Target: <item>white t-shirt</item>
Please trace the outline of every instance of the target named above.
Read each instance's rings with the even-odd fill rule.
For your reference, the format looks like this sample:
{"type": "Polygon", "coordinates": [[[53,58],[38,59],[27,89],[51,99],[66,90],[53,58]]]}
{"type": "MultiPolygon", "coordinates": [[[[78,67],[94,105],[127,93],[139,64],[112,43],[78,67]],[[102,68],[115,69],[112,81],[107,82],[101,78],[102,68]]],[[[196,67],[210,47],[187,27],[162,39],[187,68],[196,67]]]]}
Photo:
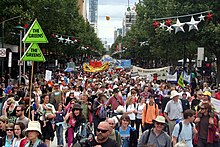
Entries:
{"type": "MultiPolygon", "coordinates": [[[[192,140],[193,135],[192,132],[193,134],[192,129],[193,129],[190,123],[188,124],[184,124],[182,121],[182,129],[180,133],[178,141],[182,141],[185,140],[188,147],[193,147],[192,140]]],[[[178,137],[179,130],[180,126],[179,124],[180,123],[176,124],[172,133],[172,136],[178,137]]],[[[193,127],[195,127],[195,124],[193,124],[193,127]]]]}
{"type": "Polygon", "coordinates": [[[126,109],[126,104],[124,107],[124,112],[132,112],[131,114],[128,114],[128,115],[130,118],[130,120],[135,120],[135,112],[134,114],[133,112],[135,109],[134,104],[130,105],[128,105],[126,109]]]}
{"type": "MultiPolygon", "coordinates": [[[[146,104],[142,104],[138,103],[137,105],[136,103],[136,108],[138,112],[139,112],[143,112],[143,109],[146,104]]],[[[139,119],[142,119],[142,113],[138,114],[140,113],[137,113],[137,116],[135,116],[139,119]]]]}

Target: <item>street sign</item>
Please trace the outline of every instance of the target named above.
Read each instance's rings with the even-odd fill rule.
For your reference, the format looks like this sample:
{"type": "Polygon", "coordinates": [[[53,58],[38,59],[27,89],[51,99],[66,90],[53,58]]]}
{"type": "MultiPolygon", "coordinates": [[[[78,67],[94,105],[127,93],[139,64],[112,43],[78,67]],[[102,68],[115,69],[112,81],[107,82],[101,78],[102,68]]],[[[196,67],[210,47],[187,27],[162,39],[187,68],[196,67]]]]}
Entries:
{"type": "Polygon", "coordinates": [[[28,48],[26,52],[24,54],[21,59],[23,61],[33,61],[40,62],[44,62],[46,61],[44,57],[42,52],[37,43],[32,43],[28,48]]]}
{"type": "Polygon", "coordinates": [[[36,18],[32,25],[28,31],[25,35],[22,41],[26,43],[48,43],[48,41],[42,29],[41,28],[41,27],[38,22],[36,18]]]}
{"type": "Polygon", "coordinates": [[[0,57],[6,57],[6,48],[0,48],[0,57]]]}

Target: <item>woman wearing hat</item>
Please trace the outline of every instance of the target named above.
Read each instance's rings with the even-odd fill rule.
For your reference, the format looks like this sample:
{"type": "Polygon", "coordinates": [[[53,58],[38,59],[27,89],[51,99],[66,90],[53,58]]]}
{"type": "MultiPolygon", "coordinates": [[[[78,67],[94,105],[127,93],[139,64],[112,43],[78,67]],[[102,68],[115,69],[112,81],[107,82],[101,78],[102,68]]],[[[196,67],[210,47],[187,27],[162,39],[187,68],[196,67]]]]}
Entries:
{"type": "Polygon", "coordinates": [[[82,113],[82,109],[80,104],[76,103],[75,103],[72,109],[72,111],[68,112],[65,117],[64,120],[68,122],[69,126],[68,131],[68,147],[72,146],[71,145],[74,141],[74,131],[76,131],[81,124],[86,122],[85,116],[82,113]]]}
{"type": "Polygon", "coordinates": [[[41,126],[39,122],[37,121],[30,121],[28,125],[28,128],[26,130],[27,137],[29,141],[28,142],[25,146],[26,147],[47,147],[47,146],[40,138],[42,134],[41,130],[41,126]]]}

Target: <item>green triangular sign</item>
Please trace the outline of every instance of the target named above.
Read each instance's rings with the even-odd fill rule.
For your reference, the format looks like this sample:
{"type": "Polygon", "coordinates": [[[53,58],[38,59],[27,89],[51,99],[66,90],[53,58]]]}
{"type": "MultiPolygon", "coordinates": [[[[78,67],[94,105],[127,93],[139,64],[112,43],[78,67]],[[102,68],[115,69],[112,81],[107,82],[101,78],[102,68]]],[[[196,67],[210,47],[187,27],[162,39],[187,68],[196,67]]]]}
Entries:
{"type": "Polygon", "coordinates": [[[41,28],[41,27],[38,22],[36,18],[35,20],[28,31],[25,35],[22,41],[26,43],[48,43],[48,41],[42,29],[41,28]]]}
{"type": "Polygon", "coordinates": [[[21,58],[20,60],[25,61],[33,61],[40,62],[44,62],[46,61],[44,57],[42,52],[37,43],[32,43],[28,48],[27,50],[21,58]]]}

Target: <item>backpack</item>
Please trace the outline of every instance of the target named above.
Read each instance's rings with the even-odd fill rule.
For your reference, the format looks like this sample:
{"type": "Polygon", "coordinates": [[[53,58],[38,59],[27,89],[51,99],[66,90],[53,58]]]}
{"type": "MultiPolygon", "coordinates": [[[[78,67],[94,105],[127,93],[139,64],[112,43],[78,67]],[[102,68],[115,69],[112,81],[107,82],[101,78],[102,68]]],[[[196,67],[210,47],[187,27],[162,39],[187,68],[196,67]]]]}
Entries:
{"type": "Polygon", "coordinates": [[[102,106],[101,106],[99,111],[98,114],[99,118],[106,118],[107,116],[107,111],[104,105],[102,106]]]}
{"type": "MultiPolygon", "coordinates": [[[[180,133],[181,133],[183,125],[182,122],[179,122],[179,130],[177,138],[177,142],[178,142],[180,133]]],[[[194,123],[190,122],[191,127],[193,128],[193,124],[194,123]]],[[[193,134],[192,133],[192,135],[193,135],[193,134]]],[[[193,137],[192,138],[193,140],[193,137]]]]}

